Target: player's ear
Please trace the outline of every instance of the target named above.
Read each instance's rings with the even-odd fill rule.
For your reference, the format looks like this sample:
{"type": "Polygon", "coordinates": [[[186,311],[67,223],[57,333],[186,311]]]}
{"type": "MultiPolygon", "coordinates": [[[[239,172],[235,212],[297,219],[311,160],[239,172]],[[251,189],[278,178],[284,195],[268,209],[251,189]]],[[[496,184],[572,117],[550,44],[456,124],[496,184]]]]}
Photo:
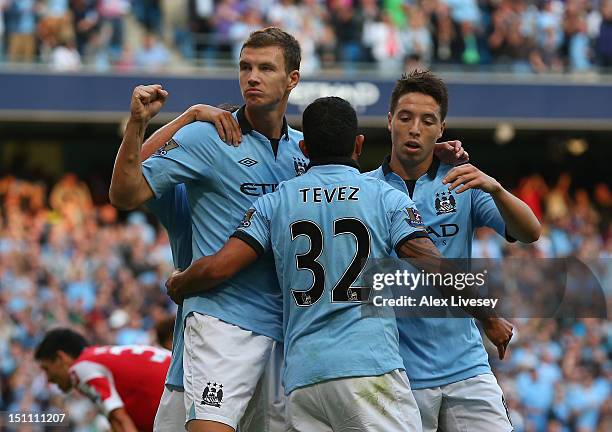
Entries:
{"type": "Polygon", "coordinates": [[[438,136],[438,139],[440,139],[443,135],[445,128],[445,121],[444,121],[441,123],[440,132],[438,136]]]}
{"type": "Polygon", "coordinates": [[[387,127],[390,132],[391,130],[392,114],[391,112],[388,112],[388,123],[387,127]]]}
{"type": "Polygon", "coordinates": [[[360,134],[356,136],[355,141],[354,150],[354,154],[357,158],[361,155],[365,138],[364,135],[360,134]]]}
{"type": "Polygon", "coordinates": [[[288,78],[288,91],[292,90],[296,87],[299,82],[300,78],[300,73],[298,70],[294,70],[289,73],[288,78]]]}
{"type": "Polygon", "coordinates": [[[305,143],[304,140],[300,140],[299,143],[300,150],[301,150],[304,155],[308,158],[309,158],[309,154],[305,143]]]}

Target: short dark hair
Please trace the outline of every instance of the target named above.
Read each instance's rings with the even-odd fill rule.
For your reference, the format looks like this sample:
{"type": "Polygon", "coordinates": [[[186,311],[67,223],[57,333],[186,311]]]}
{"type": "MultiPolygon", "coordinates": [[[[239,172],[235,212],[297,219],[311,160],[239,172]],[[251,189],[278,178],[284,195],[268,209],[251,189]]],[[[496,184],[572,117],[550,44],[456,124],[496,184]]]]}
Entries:
{"type": "Polygon", "coordinates": [[[156,323],[155,329],[158,345],[164,346],[167,341],[172,345],[173,336],[175,321],[175,317],[168,317],[156,323]]]}
{"type": "Polygon", "coordinates": [[[358,131],[358,122],[356,113],[350,103],[340,97],[322,97],[309,104],[303,113],[302,120],[304,139],[311,160],[330,157],[349,157],[353,155],[355,141],[358,131]]]}
{"type": "Polygon", "coordinates": [[[70,329],[64,328],[58,328],[48,332],[40,344],[36,348],[34,356],[36,360],[53,360],[56,358],[58,351],[62,351],[76,359],[89,344],[85,338],[80,334],[70,329]]]}
{"type": "Polygon", "coordinates": [[[252,32],[242,46],[241,51],[246,47],[255,48],[262,48],[272,46],[277,46],[283,49],[285,65],[285,69],[288,74],[294,70],[299,70],[301,59],[301,51],[299,43],[293,36],[277,27],[269,27],[252,32]]]}
{"type": "Polygon", "coordinates": [[[438,104],[440,108],[441,119],[443,122],[447,114],[448,106],[448,91],[444,81],[429,71],[416,70],[408,74],[403,74],[401,78],[397,81],[391,95],[390,108],[390,113],[394,113],[400,98],[404,95],[410,93],[421,93],[431,96],[438,104]]]}

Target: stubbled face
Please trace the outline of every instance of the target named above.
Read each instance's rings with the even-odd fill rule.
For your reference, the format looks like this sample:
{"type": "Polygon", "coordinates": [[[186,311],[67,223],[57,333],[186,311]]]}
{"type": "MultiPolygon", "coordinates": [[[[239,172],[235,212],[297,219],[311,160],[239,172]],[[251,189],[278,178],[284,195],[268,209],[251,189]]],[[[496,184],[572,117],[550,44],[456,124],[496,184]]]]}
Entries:
{"type": "Polygon", "coordinates": [[[245,47],[241,53],[239,63],[239,79],[242,96],[247,106],[251,109],[273,109],[277,106],[293,87],[291,74],[286,74],[283,48],[276,46],[257,48],[245,47]]]}
{"type": "Polygon", "coordinates": [[[49,382],[56,384],[64,392],[68,392],[72,387],[72,383],[69,372],[69,366],[66,361],[59,356],[58,356],[53,360],[44,359],[38,362],[40,367],[45,373],[49,382]]]}
{"type": "Polygon", "coordinates": [[[431,96],[421,93],[412,92],[402,95],[399,99],[394,112],[388,114],[388,127],[391,133],[393,155],[400,160],[403,164],[416,165],[426,160],[433,151],[435,143],[442,135],[444,128],[444,123],[441,118],[439,105],[431,96]]]}

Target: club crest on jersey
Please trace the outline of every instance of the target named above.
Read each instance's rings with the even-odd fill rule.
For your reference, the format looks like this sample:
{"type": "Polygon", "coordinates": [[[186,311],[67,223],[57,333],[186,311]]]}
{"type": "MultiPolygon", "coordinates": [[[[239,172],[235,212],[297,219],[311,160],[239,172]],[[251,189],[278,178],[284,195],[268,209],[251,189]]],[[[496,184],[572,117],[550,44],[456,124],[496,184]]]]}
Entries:
{"type": "Polygon", "coordinates": [[[306,160],[297,157],[293,157],[295,171],[297,176],[299,176],[305,173],[306,172],[307,164],[306,160]]]}
{"type": "Polygon", "coordinates": [[[158,149],[154,154],[154,156],[165,156],[168,152],[169,151],[178,147],[179,147],[178,143],[173,139],[171,139],[163,146],[158,149]]]}
{"type": "Polygon", "coordinates": [[[251,219],[256,210],[254,208],[250,208],[245,214],[241,222],[240,223],[239,228],[248,228],[251,224],[251,219]]]}
{"type": "Polygon", "coordinates": [[[202,394],[202,398],[201,405],[207,405],[216,407],[220,408],[223,398],[223,385],[215,382],[214,383],[208,382],[202,394]]]}
{"type": "Polygon", "coordinates": [[[456,212],[456,200],[451,191],[447,192],[443,191],[436,194],[435,203],[436,213],[438,215],[447,214],[456,212]]]}
{"type": "Polygon", "coordinates": [[[406,212],[408,217],[405,221],[411,226],[417,228],[424,228],[423,224],[423,220],[422,217],[416,208],[406,208],[406,212]]]}

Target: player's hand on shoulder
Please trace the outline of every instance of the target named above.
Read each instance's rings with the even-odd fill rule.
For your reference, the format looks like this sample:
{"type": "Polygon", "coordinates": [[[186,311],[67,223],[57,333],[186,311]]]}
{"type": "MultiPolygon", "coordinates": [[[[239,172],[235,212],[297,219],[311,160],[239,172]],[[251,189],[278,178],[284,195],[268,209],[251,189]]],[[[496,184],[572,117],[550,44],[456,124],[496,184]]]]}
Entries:
{"type": "Polygon", "coordinates": [[[235,146],[239,146],[242,138],[239,124],[230,111],[204,104],[197,104],[190,108],[196,121],[201,121],[211,123],[214,125],[220,138],[227,144],[235,146]]]}
{"type": "Polygon", "coordinates": [[[500,360],[504,358],[507,347],[513,335],[513,325],[507,320],[503,318],[489,318],[482,321],[483,329],[489,340],[497,347],[500,360]]]}
{"type": "Polygon", "coordinates": [[[483,172],[471,164],[463,164],[450,170],[442,182],[449,185],[449,191],[459,187],[456,191],[456,193],[461,193],[469,189],[479,189],[485,192],[493,194],[501,189],[501,185],[493,178],[483,172]]]}
{"type": "Polygon", "coordinates": [[[446,164],[453,165],[460,163],[467,162],[469,159],[469,154],[463,147],[461,141],[457,140],[450,141],[437,143],[434,147],[434,153],[436,157],[446,164]]]}
{"type": "Polygon", "coordinates": [[[132,119],[138,121],[145,123],[149,121],[160,111],[168,96],[168,92],[162,88],[161,84],[154,84],[150,85],[140,85],[135,88],[132,95],[130,111],[132,119]]]}

